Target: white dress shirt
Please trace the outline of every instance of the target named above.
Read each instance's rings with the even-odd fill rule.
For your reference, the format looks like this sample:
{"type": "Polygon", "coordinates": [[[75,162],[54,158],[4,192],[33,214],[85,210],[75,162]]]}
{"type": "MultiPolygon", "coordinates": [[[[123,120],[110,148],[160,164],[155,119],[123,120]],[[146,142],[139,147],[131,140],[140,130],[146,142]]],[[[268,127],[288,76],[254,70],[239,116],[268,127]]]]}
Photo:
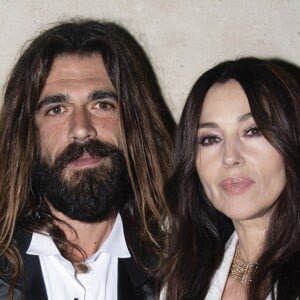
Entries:
{"type": "Polygon", "coordinates": [[[86,260],[85,263],[88,267],[89,271],[86,273],[75,274],[75,271],[71,263],[62,256],[51,238],[47,235],[37,233],[33,233],[32,239],[26,254],[33,255],[38,255],[40,260],[43,276],[48,297],[49,300],[117,300],[118,266],[118,258],[128,258],[130,255],[125,239],[123,228],[123,224],[120,215],[118,214],[110,234],[98,251],[86,260]]]}

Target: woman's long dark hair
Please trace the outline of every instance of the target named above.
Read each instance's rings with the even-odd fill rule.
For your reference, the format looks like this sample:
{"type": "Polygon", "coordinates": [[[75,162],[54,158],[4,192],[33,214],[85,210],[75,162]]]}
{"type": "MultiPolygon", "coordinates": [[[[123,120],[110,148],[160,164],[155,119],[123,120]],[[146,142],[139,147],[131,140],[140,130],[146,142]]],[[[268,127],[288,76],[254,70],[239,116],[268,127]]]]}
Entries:
{"type": "Polygon", "coordinates": [[[280,197],[269,224],[263,252],[258,261],[258,266],[248,290],[249,299],[256,300],[266,298],[268,294],[277,295],[276,299],[295,299],[300,296],[300,143],[300,88],[281,67],[268,61],[254,58],[241,58],[241,59],[222,63],[203,74],[196,82],[188,96],[178,128],[175,147],[175,173],[166,188],[168,206],[170,213],[169,226],[170,224],[169,241],[167,255],[161,267],[161,274],[167,286],[167,299],[171,300],[182,299],[203,299],[207,294],[212,277],[223,259],[225,243],[232,229],[229,219],[215,209],[210,203],[206,197],[196,171],[195,163],[197,144],[197,127],[204,99],[210,87],[216,83],[223,83],[229,80],[236,80],[246,93],[253,116],[262,133],[270,143],[282,156],[285,162],[287,183],[285,188],[280,197]]]}
{"type": "Polygon", "coordinates": [[[4,102],[0,116],[0,225],[0,255],[11,263],[11,276],[14,281],[20,272],[21,262],[14,241],[15,229],[18,225],[29,231],[46,231],[54,238],[62,253],[66,254],[69,245],[62,231],[57,227],[46,203],[33,195],[31,178],[33,163],[39,157],[38,136],[34,118],[38,100],[55,58],[62,55],[81,55],[86,56],[96,53],[101,55],[110,78],[117,92],[120,109],[120,123],[122,139],[122,149],[124,153],[134,195],[126,204],[122,211],[126,237],[129,246],[138,263],[149,270],[153,270],[164,248],[165,236],[162,227],[165,223],[166,207],[164,199],[163,186],[171,171],[172,132],[174,128],[174,122],[161,94],[159,86],[147,56],[133,37],[122,27],[113,23],[90,20],[72,20],[58,25],[44,32],[34,39],[24,51],[11,73],[6,89],[4,102]],[[152,258],[150,265],[148,257],[152,258]]]}

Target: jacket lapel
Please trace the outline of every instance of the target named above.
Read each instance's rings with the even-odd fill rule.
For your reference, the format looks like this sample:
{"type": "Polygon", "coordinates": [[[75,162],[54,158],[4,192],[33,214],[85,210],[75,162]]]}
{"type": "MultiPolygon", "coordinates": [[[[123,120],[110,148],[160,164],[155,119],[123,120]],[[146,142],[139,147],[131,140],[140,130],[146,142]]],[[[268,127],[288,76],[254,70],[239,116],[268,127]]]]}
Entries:
{"type": "Polygon", "coordinates": [[[22,286],[26,300],[47,300],[47,295],[39,259],[37,255],[27,255],[26,252],[31,242],[32,234],[23,231],[19,231],[16,236],[17,243],[23,260],[24,270],[21,276],[19,281],[19,285],[22,286]]]}
{"type": "Polygon", "coordinates": [[[118,300],[154,300],[153,284],[152,280],[148,278],[145,273],[140,270],[132,258],[119,258],[118,263],[118,300]]]}

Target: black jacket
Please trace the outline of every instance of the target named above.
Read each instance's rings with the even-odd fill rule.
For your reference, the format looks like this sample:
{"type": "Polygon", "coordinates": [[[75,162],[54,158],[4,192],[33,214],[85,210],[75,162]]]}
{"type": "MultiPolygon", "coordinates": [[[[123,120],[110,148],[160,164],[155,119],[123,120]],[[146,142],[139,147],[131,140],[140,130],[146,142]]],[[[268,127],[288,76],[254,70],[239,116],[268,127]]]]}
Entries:
{"type": "MultiPolygon", "coordinates": [[[[14,298],[16,300],[46,300],[48,299],[38,256],[32,255],[27,255],[26,252],[31,242],[32,234],[21,231],[16,236],[17,243],[23,260],[24,268],[23,273],[22,273],[15,289],[14,298]]],[[[138,267],[132,258],[123,258],[118,260],[118,300],[153,300],[154,298],[153,286],[152,282],[138,267]]],[[[8,285],[9,279],[7,278],[0,278],[0,300],[6,300],[7,298],[8,285]]],[[[7,269],[7,267],[3,261],[0,265],[1,270],[7,269]]]]}

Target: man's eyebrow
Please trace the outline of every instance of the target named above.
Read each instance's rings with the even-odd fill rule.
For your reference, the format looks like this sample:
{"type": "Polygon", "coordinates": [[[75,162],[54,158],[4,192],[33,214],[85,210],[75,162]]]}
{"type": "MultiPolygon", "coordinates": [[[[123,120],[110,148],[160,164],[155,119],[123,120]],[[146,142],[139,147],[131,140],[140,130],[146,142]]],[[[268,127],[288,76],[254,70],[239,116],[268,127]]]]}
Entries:
{"type": "Polygon", "coordinates": [[[98,90],[91,93],[88,98],[91,100],[98,100],[108,98],[110,98],[116,101],[118,100],[117,94],[115,92],[106,90],[98,90]]]}
{"type": "MultiPolygon", "coordinates": [[[[36,110],[39,110],[44,106],[51,104],[59,103],[63,102],[67,102],[69,100],[69,96],[64,94],[58,94],[54,95],[48,96],[39,101],[38,105],[36,110]]],[[[117,95],[115,92],[111,91],[102,90],[99,90],[92,92],[88,97],[90,101],[95,100],[109,98],[113,99],[117,101],[117,95]]]]}
{"type": "MultiPolygon", "coordinates": [[[[205,122],[203,123],[199,123],[198,125],[198,129],[201,128],[217,128],[220,126],[217,123],[213,122],[205,122]]],[[[248,113],[242,114],[242,115],[237,117],[237,121],[240,123],[245,121],[252,117],[252,113],[250,112],[248,113]]]]}
{"type": "Polygon", "coordinates": [[[61,94],[58,94],[54,95],[48,96],[39,101],[38,105],[37,106],[36,110],[39,110],[44,106],[51,104],[59,103],[63,102],[67,102],[69,98],[67,95],[61,94]]]}

